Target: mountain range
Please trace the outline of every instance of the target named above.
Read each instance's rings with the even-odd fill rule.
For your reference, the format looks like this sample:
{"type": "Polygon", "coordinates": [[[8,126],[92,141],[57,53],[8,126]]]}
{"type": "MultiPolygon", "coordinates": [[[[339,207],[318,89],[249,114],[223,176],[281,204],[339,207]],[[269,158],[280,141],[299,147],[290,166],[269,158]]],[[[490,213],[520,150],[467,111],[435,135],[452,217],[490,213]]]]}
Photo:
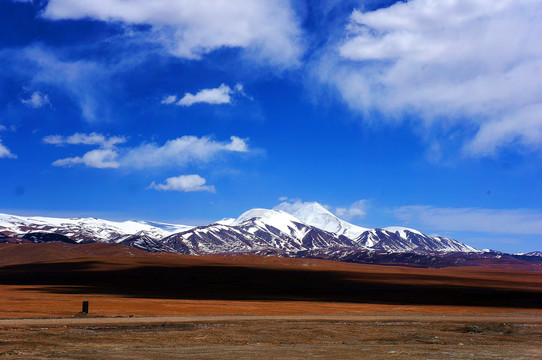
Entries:
{"type": "MultiPolygon", "coordinates": [[[[82,243],[99,242],[127,245],[144,251],[196,255],[223,254],[253,254],[292,257],[308,257],[357,262],[393,262],[398,258],[402,262],[433,263],[438,259],[447,258],[460,259],[466,257],[459,255],[480,256],[497,256],[497,252],[482,251],[455,240],[440,236],[430,236],[416,230],[403,227],[393,227],[369,229],[354,225],[340,219],[318,203],[306,203],[286,212],[282,209],[252,209],[235,218],[227,218],[205,226],[192,226],[135,220],[116,222],[94,218],[74,218],[28,217],[0,214],[0,242],[31,243],[58,241],[78,244],[82,243]]],[[[521,254],[525,257],[531,254],[521,254]]]]}

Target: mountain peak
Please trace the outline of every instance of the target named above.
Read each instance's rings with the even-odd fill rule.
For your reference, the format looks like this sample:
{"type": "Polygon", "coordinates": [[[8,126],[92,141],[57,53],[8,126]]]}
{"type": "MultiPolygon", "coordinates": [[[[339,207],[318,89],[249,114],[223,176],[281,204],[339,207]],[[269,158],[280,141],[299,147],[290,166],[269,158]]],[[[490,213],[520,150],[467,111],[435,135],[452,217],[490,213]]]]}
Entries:
{"type": "Polygon", "coordinates": [[[333,215],[326,207],[317,202],[305,202],[307,203],[303,203],[300,209],[303,209],[307,211],[311,211],[321,213],[328,213],[332,215],[333,215]]]}
{"type": "Polygon", "coordinates": [[[322,205],[316,202],[299,202],[291,203],[283,202],[273,209],[277,210],[281,210],[289,213],[306,224],[317,227],[326,231],[334,233],[338,235],[343,235],[351,239],[357,238],[362,233],[368,230],[368,229],[354,225],[340,219],[322,205]]]}
{"type": "Polygon", "coordinates": [[[256,208],[247,211],[239,216],[231,225],[238,225],[248,220],[256,218],[261,219],[265,222],[270,224],[274,226],[276,225],[280,227],[285,224],[292,222],[301,222],[291,214],[281,210],[271,209],[256,208]]]}
{"type": "Polygon", "coordinates": [[[283,202],[272,209],[275,211],[282,211],[294,215],[295,213],[304,214],[314,214],[312,215],[320,214],[324,214],[330,216],[335,216],[324,206],[317,202],[305,202],[297,201],[293,203],[287,202],[283,202]]]}

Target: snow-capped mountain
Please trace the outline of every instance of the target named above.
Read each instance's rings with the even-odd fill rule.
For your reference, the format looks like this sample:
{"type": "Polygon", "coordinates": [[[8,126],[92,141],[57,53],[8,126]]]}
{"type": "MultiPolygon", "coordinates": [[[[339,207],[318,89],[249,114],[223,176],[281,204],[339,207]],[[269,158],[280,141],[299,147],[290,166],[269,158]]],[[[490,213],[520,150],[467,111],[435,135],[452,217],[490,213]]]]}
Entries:
{"type": "Polygon", "coordinates": [[[237,227],[219,224],[210,224],[212,225],[197,227],[184,232],[174,234],[167,237],[162,240],[164,244],[174,249],[176,253],[184,254],[201,255],[223,253],[241,253],[250,252],[264,248],[263,244],[257,243],[255,238],[249,233],[237,227]]]}
{"type": "Polygon", "coordinates": [[[196,227],[147,221],[134,221],[116,222],[93,218],[66,219],[41,217],[26,217],[0,214],[0,242],[17,242],[72,241],[78,243],[94,241],[123,244],[147,251],[202,255],[207,254],[245,253],[262,254],[273,254],[285,256],[324,256],[329,253],[330,258],[353,260],[368,252],[398,254],[396,253],[441,254],[460,252],[477,252],[479,251],[458,241],[439,236],[428,236],[416,230],[400,227],[390,227],[382,229],[369,229],[357,226],[338,218],[318,203],[304,203],[293,209],[254,209],[247,211],[237,218],[226,218],[209,225],[196,227]]]}
{"type": "MultiPolygon", "coordinates": [[[[343,235],[351,239],[354,239],[358,237],[364,232],[368,231],[369,229],[354,225],[340,219],[320,204],[315,202],[304,203],[304,204],[290,212],[294,217],[300,220],[304,223],[335,234],[338,236],[343,235]]],[[[288,207],[281,207],[280,205],[274,208],[288,212],[288,207]]]]}
{"type": "Polygon", "coordinates": [[[513,255],[528,256],[533,256],[542,257],[542,251],[531,251],[533,252],[516,253],[513,255]]]}
{"type": "Polygon", "coordinates": [[[265,209],[252,209],[242,214],[239,218],[222,221],[206,226],[197,227],[187,231],[169,236],[162,242],[185,254],[226,253],[238,253],[270,251],[285,252],[295,252],[301,250],[355,246],[353,242],[349,239],[303,223],[293,216],[285,212],[265,209]]]}
{"type": "Polygon", "coordinates": [[[479,250],[455,240],[446,238],[441,236],[432,236],[426,235],[416,230],[402,227],[388,227],[383,229],[374,229],[366,231],[359,237],[355,239],[359,246],[376,250],[381,250],[389,252],[476,252],[479,250]]]}
{"type": "Polygon", "coordinates": [[[389,227],[382,229],[370,229],[357,226],[340,219],[321,205],[315,202],[308,202],[292,208],[291,206],[275,207],[289,212],[296,218],[309,225],[331,232],[338,236],[342,235],[352,240],[358,248],[391,252],[476,252],[477,250],[458,241],[439,236],[428,236],[416,230],[402,227],[389,227]]]}
{"type": "Polygon", "coordinates": [[[73,240],[78,243],[91,241],[110,242],[120,242],[133,235],[144,236],[152,239],[159,240],[173,233],[190,229],[190,226],[139,221],[133,221],[117,222],[94,218],[64,218],[42,217],[27,217],[3,214],[0,214],[0,230],[4,235],[13,236],[22,235],[31,232],[43,232],[63,235],[73,240]]]}
{"type": "Polygon", "coordinates": [[[242,214],[233,224],[264,240],[267,244],[282,250],[297,250],[309,248],[327,248],[341,246],[351,246],[354,244],[348,239],[322,228],[308,224],[290,214],[283,211],[260,209],[253,209],[242,214]]]}

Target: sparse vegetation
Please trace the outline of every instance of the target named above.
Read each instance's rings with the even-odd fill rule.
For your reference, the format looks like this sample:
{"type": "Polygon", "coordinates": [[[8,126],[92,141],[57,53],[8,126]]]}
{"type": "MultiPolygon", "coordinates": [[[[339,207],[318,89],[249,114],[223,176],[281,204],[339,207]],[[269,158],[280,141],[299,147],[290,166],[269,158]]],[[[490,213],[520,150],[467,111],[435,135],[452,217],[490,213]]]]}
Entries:
{"type": "Polygon", "coordinates": [[[463,333],[472,334],[495,334],[510,335],[514,333],[514,329],[512,325],[504,323],[481,323],[477,324],[470,324],[463,327],[458,330],[463,333]]]}

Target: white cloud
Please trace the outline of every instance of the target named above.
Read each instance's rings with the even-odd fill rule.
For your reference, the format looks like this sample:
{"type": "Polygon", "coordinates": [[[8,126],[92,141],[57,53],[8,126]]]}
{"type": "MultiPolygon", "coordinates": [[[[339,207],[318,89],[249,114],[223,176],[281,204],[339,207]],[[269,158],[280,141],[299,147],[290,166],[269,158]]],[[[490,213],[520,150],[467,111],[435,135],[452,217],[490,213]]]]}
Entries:
{"type": "Polygon", "coordinates": [[[192,175],[179,175],[181,176],[167,178],[164,184],[156,184],[153,181],[149,187],[150,188],[165,191],[195,192],[200,191],[215,192],[214,186],[205,185],[207,180],[196,174],[192,175]]]}
{"type": "Polygon", "coordinates": [[[397,208],[393,211],[396,217],[408,224],[412,224],[419,225],[432,230],[443,231],[464,231],[481,232],[499,234],[527,234],[542,235],[542,212],[538,210],[516,209],[490,209],[468,208],[439,208],[428,206],[405,206],[397,208]]]}
{"type": "Polygon", "coordinates": [[[179,138],[167,141],[164,145],[160,146],[153,144],[145,144],[135,148],[129,149],[120,162],[125,166],[136,168],[158,167],[165,166],[184,166],[189,163],[198,163],[210,161],[223,153],[233,152],[244,153],[250,151],[245,140],[238,137],[232,136],[229,142],[222,142],[213,140],[208,137],[183,136],[179,138]]]}
{"type": "Polygon", "coordinates": [[[114,150],[108,149],[96,149],[90,151],[86,153],[81,157],[73,157],[61,159],[54,161],[52,165],[55,166],[64,167],[71,166],[79,164],[83,164],[89,167],[100,168],[117,168],[121,165],[114,160],[118,157],[118,153],[114,150]]]}
{"type": "Polygon", "coordinates": [[[196,103],[219,104],[227,104],[231,103],[231,99],[230,95],[232,91],[228,85],[222,84],[218,88],[208,89],[204,89],[200,91],[194,95],[190,93],[186,93],[177,103],[177,105],[184,106],[190,106],[196,103]]]}
{"type": "Polygon", "coordinates": [[[33,93],[32,93],[30,97],[26,99],[21,99],[21,102],[25,105],[34,108],[40,108],[50,103],[48,95],[37,91],[33,93]]]}
{"type": "Polygon", "coordinates": [[[165,104],[167,105],[175,103],[177,100],[177,96],[173,95],[170,95],[166,96],[162,99],[161,104],[165,104]]]}
{"type": "Polygon", "coordinates": [[[319,78],[335,87],[349,106],[370,118],[375,111],[382,113],[388,121],[397,121],[403,118],[420,119],[426,129],[436,125],[445,129],[458,124],[478,133],[472,138],[464,141],[464,151],[471,155],[490,155],[503,146],[520,145],[539,150],[542,140],[542,81],[542,51],[539,36],[542,31],[542,2],[534,0],[412,0],[407,2],[398,2],[387,8],[365,12],[356,9],[351,15],[346,36],[341,43],[333,45],[321,59],[315,69],[319,78]]]}
{"type": "MultiPolygon", "coordinates": [[[[138,57],[126,57],[118,63],[105,66],[95,62],[84,60],[69,61],[58,52],[52,52],[51,50],[38,45],[34,45],[21,49],[6,49],[0,51],[0,56],[6,59],[10,72],[29,78],[32,87],[44,86],[61,89],[79,106],[82,117],[89,122],[93,122],[107,119],[110,111],[109,99],[112,94],[114,86],[110,86],[112,75],[125,70],[139,59],[138,57]]],[[[50,102],[46,94],[35,93],[28,99],[23,100],[29,107],[50,102]]]]}
{"type": "Polygon", "coordinates": [[[4,144],[3,146],[1,139],[0,141],[0,158],[10,158],[14,159],[18,157],[10,151],[4,144]]]}
{"type": "Polygon", "coordinates": [[[192,0],[97,0],[93,1],[81,0],[50,0],[42,16],[52,20],[89,18],[107,21],[120,21],[130,24],[148,24],[152,26],[152,30],[147,36],[164,45],[172,55],[184,58],[197,59],[213,50],[225,47],[246,49],[251,55],[278,65],[289,65],[296,64],[301,54],[301,32],[299,22],[289,0],[243,0],[239,1],[217,0],[196,1],[192,0]]]}
{"type": "Polygon", "coordinates": [[[466,153],[487,155],[491,155],[500,147],[508,145],[516,142],[524,144],[534,148],[542,149],[542,103],[525,107],[514,113],[507,114],[501,118],[483,123],[475,137],[465,148],[466,153]]]}
{"type": "Polygon", "coordinates": [[[245,139],[233,136],[228,141],[222,142],[213,140],[209,137],[185,136],[167,141],[164,145],[160,146],[156,144],[145,144],[135,147],[119,147],[118,144],[122,144],[126,141],[124,137],[113,136],[109,137],[96,133],[87,134],[77,133],[67,137],[53,135],[42,138],[44,143],[58,146],[67,144],[78,145],[99,145],[98,149],[91,150],[83,155],[56,160],[52,165],[57,166],[71,166],[79,164],[97,168],[135,168],[140,169],[154,167],[182,167],[192,163],[204,163],[214,160],[222,154],[231,152],[238,153],[249,153],[249,147],[245,139]]]}
{"type": "Polygon", "coordinates": [[[366,216],[368,205],[368,200],[358,200],[352,204],[348,207],[340,207],[336,208],[335,213],[338,217],[346,219],[359,218],[366,216]]]}
{"type": "Polygon", "coordinates": [[[166,105],[175,104],[181,106],[191,106],[197,103],[203,103],[216,105],[219,104],[232,104],[232,96],[238,94],[247,97],[242,84],[239,83],[235,85],[233,91],[227,84],[221,84],[218,88],[203,89],[194,94],[186,92],[182,98],[178,100],[176,95],[167,95],[162,99],[161,103],[166,105]]]}
{"type": "Polygon", "coordinates": [[[94,132],[89,134],[81,133],[76,133],[72,135],[64,137],[59,135],[51,135],[43,138],[43,142],[47,144],[59,146],[68,145],[96,145],[100,148],[86,152],[83,156],[79,156],[60,159],[53,162],[52,166],[66,167],[81,164],[89,167],[100,168],[117,168],[121,165],[115,160],[120,156],[116,145],[127,142],[124,137],[113,136],[109,137],[94,132]]]}
{"type": "MultiPolygon", "coordinates": [[[[360,218],[365,216],[368,206],[368,200],[359,200],[346,207],[334,207],[324,204],[320,204],[329,211],[335,213],[335,215],[341,218],[348,220],[355,218],[360,218]]],[[[278,199],[282,202],[272,209],[281,210],[291,214],[294,213],[304,206],[313,202],[305,202],[298,198],[290,198],[283,196],[278,199]]]]}
{"type": "MultiPolygon", "coordinates": [[[[294,213],[304,206],[311,202],[303,202],[301,199],[297,198],[289,198],[284,196],[279,198],[279,201],[283,201],[272,209],[276,210],[280,210],[292,214],[294,213]]],[[[328,206],[322,205],[326,207],[328,206]]]]}
{"type": "Polygon", "coordinates": [[[109,149],[114,147],[118,144],[126,143],[126,138],[116,136],[108,137],[94,132],[89,134],[81,133],[76,133],[70,136],[65,137],[58,135],[53,135],[47,136],[43,138],[43,142],[47,144],[55,145],[59,146],[67,144],[74,145],[98,145],[103,148],[109,149]]]}

